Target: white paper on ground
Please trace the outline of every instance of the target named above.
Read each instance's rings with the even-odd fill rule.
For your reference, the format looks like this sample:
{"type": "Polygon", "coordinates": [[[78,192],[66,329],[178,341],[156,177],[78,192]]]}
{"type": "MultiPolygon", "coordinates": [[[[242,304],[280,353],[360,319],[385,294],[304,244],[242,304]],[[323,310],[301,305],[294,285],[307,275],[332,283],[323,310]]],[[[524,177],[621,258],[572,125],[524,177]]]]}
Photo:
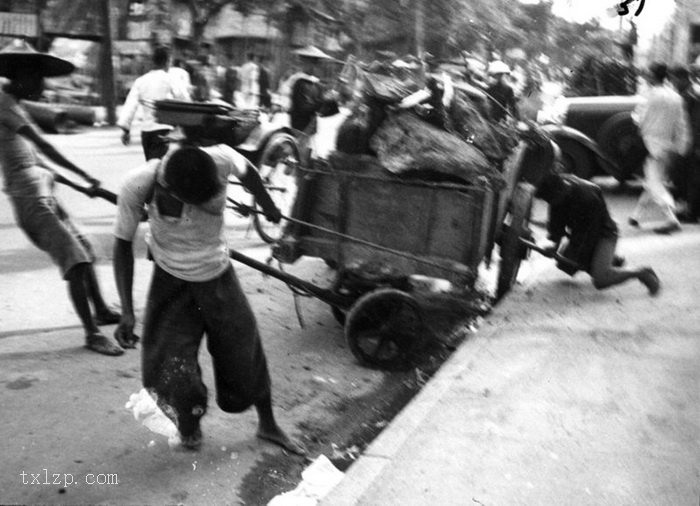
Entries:
{"type": "Polygon", "coordinates": [[[269,502],[267,506],[314,506],[334,487],[342,480],[344,473],[338,470],[325,455],[321,455],[302,472],[302,481],[294,490],[286,492],[275,497],[269,502]]]}
{"type": "Polygon", "coordinates": [[[126,403],[125,408],[132,411],[135,419],[140,422],[146,427],[153,432],[167,437],[169,446],[172,447],[178,445],[180,441],[179,431],[171,419],[166,416],[146,389],[142,388],[138,393],[131,394],[128,402],[126,403]]]}

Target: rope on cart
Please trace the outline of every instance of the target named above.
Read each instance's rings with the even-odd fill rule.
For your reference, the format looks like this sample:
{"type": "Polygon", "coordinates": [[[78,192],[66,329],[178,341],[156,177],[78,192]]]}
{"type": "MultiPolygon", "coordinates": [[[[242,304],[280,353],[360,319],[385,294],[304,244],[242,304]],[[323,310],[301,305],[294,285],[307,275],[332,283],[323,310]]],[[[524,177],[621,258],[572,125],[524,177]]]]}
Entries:
{"type": "MultiPolygon", "coordinates": [[[[403,251],[390,248],[368,241],[345,234],[323,227],[290,217],[282,215],[281,218],[292,223],[312,228],[325,233],[382,251],[399,256],[427,265],[456,274],[463,274],[466,272],[450,267],[449,267],[403,251]]],[[[251,213],[264,215],[263,212],[245,204],[240,203],[229,197],[226,199],[232,204],[232,208],[241,215],[247,216],[251,213]]]]}
{"type": "MultiPolygon", "coordinates": [[[[292,292],[295,310],[299,324],[302,329],[305,328],[305,324],[299,301],[299,297],[313,297],[314,295],[307,290],[295,286],[289,282],[285,282],[285,284],[291,292],[292,292]]],[[[283,267],[282,263],[278,261],[277,266],[278,270],[286,274],[283,267]]],[[[269,257],[266,263],[270,265],[272,261],[272,257],[269,257]]]]}

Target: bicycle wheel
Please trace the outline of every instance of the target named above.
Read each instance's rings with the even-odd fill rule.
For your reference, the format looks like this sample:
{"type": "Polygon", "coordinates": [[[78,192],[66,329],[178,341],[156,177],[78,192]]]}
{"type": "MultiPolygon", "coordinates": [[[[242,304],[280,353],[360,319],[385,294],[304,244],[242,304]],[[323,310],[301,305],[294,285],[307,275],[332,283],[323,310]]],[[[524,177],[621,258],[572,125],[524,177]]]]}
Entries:
{"type": "MultiPolygon", "coordinates": [[[[290,216],[297,192],[297,177],[296,170],[291,162],[298,160],[298,148],[295,140],[291,135],[284,133],[274,133],[266,144],[261,155],[259,165],[260,175],[271,197],[284,216],[290,216]]],[[[283,230],[283,222],[275,224],[267,221],[264,217],[254,212],[252,218],[254,227],[262,240],[268,243],[273,243],[281,237],[283,230]]],[[[260,209],[258,203],[254,202],[255,208],[260,209]]]]}

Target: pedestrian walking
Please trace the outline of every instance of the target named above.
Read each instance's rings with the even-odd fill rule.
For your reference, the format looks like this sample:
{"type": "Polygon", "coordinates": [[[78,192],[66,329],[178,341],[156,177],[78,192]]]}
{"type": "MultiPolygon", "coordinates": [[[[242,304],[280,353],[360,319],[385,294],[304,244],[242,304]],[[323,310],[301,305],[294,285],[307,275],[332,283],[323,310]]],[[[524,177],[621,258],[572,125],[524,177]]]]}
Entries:
{"type": "Polygon", "coordinates": [[[268,69],[265,64],[266,58],[261,54],[258,59],[259,74],[258,77],[259,99],[259,106],[268,110],[271,106],[270,79],[270,74],[268,69]]]}
{"type": "Polygon", "coordinates": [[[636,107],[633,116],[639,127],[642,138],[648,153],[644,163],[644,189],[629,220],[630,225],[638,227],[650,222],[660,220],[661,224],[653,229],[656,233],[667,234],[681,230],[681,225],[675,213],[676,208],[674,199],[666,186],[671,165],[676,157],[687,153],[691,142],[687,118],[681,97],[672,87],[666,84],[667,66],[661,63],[654,63],[649,67],[648,78],[650,88],[644,101],[636,107]]]}
{"type": "Polygon", "coordinates": [[[192,85],[189,72],[185,69],[185,65],[182,59],[178,58],[173,59],[172,65],[168,68],[168,72],[173,80],[174,91],[173,96],[180,99],[191,100],[191,95],[192,85]]]}
{"type": "Polygon", "coordinates": [[[241,107],[247,109],[256,109],[259,105],[259,97],[260,93],[259,82],[259,66],[255,61],[255,57],[253,53],[248,53],[246,62],[241,66],[240,75],[241,107]]]}
{"type": "Polygon", "coordinates": [[[700,95],[693,85],[689,68],[681,65],[673,68],[670,73],[672,82],[683,100],[684,106],[688,117],[690,130],[691,146],[686,155],[678,157],[671,170],[671,179],[674,189],[673,196],[684,203],[684,209],[676,214],[680,222],[696,223],[700,217],[700,95]]]}
{"type": "Polygon", "coordinates": [[[488,73],[493,82],[486,90],[488,96],[491,104],[491,118],[498,123],[511,117],[519,121],[519,114],[517,101],[514,89],[507,81],[507,78],[510,74],[510,69],[503,61],[497,60],[490,63],[488,69],[488,73]]]}
{"type": "Polygon", "coordinates": [[[236,104],[235,95],[239,88],[238,69],[234,64],[233,57],[229,55],[227,58],[227,64],[223,74],[222,91],[222,99],[231,104],[236,104]]]}
{"type": "Polygon", "coordinates": [[[218,65],[215,63],[215,59],[212,55],[204,54],[199,57],[200,66],[199,69],[205,83],[206,83],[206,91],[203,95],[202,99],[206,101],[209,100],[220,99],[221,95],[219,85],[218,65]]]}
{"type": "Polygon", "coordinates": [[[646,286],[650,294],[654,295],[659,291],[660,285],[659,279],[651,267],[641,267],[632,269],[624,267],[624,259],[616,254],[616,248],[619,235],[617,226],[610,215],[600,187],[593,183],[570,174],[561,174],[554,173],[544,176],[537,188],[536,196],[549,204],[549,217],[547,227],[549,240],[553,243],[548,249],[549,253],[559,252],[564,257],[572,261],[577,267],[560,262],[557,267],[573,276],[580,269],[590,274],[595,289],[602,290],[623,283],[631,279],[637,279],[646,286]]]}
{"type": "Polygon", "coordinates": [[[174,128],[170,125],[158,123],[155,114],[155,102],[159,100],[172,99],[189,101],[190,97],[184,91],[181,85],[173,79],[172,75],[168,73],[170,55],[168,49],[164,47],[157,47],[153,53],[153,69],[136,79],[128,94],[120,114],[117,124],[122,130],[121,140],[124,145],[129,145],[131,140],[130,132],[132,123],[138,111],[142,113],[141,134],[142,146],[146,160],[160,158],[168,151],[168,141],[164,138],[174,128]]]}
{"type": "Polygon", "coordinates": [[[50,255],[59,268],[67,284],[71,301],[81,321],[85,334],[86,348],[105,355],[121,355],[124,351],[101,333],[99,326],[117,323],[120,315],[110,309],[103,298],[94,267],[95,256],[91,244],[73,223],[65,209],[58,201],[53,191],[53,174],[37,157],[35,147],[51,161],[83,178],[94,188],[100,183],[71,162],[41,135],[38,128],[21,105],[21,100],[40,100],[45,78],[70,74],[75,68],[70,62],[35,50],[23,41],[11,44],[0,51],[0,75],[10,79],[0,94],[0,164],[2,168],[5,193],[9,196],[17,223],[33,244],[50,255]]]}
{"type": "Polygon", "coordinates": [[[303,132],[310,125],[322,103],[323,89],[319,79],[316,75],[318,63],[329,56],[314,47],[300,49],[295,51],[301,65],[301,69],[293,74],[283,83],[282,87],[288,95],[290,121],[292,128],[303,132]]]}
{"type": "Polygon", "coordinates": [[[255,317],[229,260],[223,232],[227,180],[230,175],[238,177],[260,203],[268,220],[278,223],[282,215],[267,193],[257,172],[245,158],[226,144],[201,147],[184,146],[175,148],[161,161],[151,161],[128,176],[119,194],[115,231],[114,268],[124,314],[114,336],[124,347],[133,347],[139,338],[134,333],[134,314],[132,296],[133,264],[133,241],[144,205],[148,204],[150,231],[148,246],[155,264],[145,314],[142,349],[143,387],[153,393],[165,413],[172,413],[185,448],[196,449],[201,443],[200,420],[207,408],[207,389],[202,380],[198,357],[201,342],[205,333],[214,369],[217,403],[224,412],[239,413],[255,405],[259,418],[258,437],[275,443],[294,453],[303,453],[303,448],[288,437],[277,424],[272,412],[270,379],[255,317]]]}

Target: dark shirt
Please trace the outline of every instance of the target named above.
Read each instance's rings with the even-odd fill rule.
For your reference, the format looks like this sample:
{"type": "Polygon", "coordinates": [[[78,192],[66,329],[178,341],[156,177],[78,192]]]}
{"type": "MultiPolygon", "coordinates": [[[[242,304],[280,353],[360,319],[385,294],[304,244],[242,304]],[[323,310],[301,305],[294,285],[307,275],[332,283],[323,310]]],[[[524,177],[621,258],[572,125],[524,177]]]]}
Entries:
{"type": "Polygon", "coordinates": [[[507,84],[499,81],[488,88],[487,93],[492,103],[491,106],[491,116],[494,121],[500,121],[506,117],[506,111],[517,118],[518,116],[515,94],[512,88],[507,84]]]}
{"type": "Polygon", "coordinates": [[[561,176],[566,186],[563,196],[550,204],[549,209],[548,234],[551,240],[557,243],[564,237],[568,237],[568,245],[563,253],[568,258],[578,263],[584,270],[589,271],[595,249],[601,239],[618,237],[618,228],[610,215],[600,186],[572,175],[567,174],[561,176]]]}
{"type": "Polygon", "coordinates": [[[690,126],[692,142],[692,148],[690,153],[700,150],[700,97],[693,88],[692,85],[679,93],[683,99],[685,108],[688,114],[690,126]]]}
{"type": "Polygon", "coordinates": [[[261,65],[259,67],[259,74],[258,81],[260,97],[260,105],[263,107],[270,107],[271,103],[271,97],[269,89],[270,87],[269,73],[266,68],[261,65]]]}
{"type": "Polygon", "coordinates": [[[444,91],[444,84],[442,80],[430,75],[426,80],[426,87],[431,94],[427,102],[431,106],[430,110],[425,119],[430,123],[438,127],[449,131],[451,127],[443,101],[444,91]]]}
{"type": "Polygon", "coordinates": [[[222,98],[229,103],[233,103],[234,97],[234,92],[238,90],[239,85],[238,80],[238,70],[234,67],[227,67],[224,76],[223,88],[222,93],[222,98]]]}
{"type": "Polygon", "coordinates": [[[298,78],[294,84],[291,93],[291,97],[290,120],[292,128],[299,130],[304,131],[311,122],[320,106],[322,99],[322,91],[319,83],[303,78],[298,78]]]}

